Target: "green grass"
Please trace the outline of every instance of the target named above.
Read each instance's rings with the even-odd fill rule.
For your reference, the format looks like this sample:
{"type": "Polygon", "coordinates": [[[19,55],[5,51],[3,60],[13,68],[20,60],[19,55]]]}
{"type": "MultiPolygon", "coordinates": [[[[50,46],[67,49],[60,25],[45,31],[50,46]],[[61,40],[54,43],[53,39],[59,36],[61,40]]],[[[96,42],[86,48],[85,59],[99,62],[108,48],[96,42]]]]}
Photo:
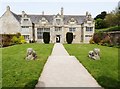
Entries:
{"type": "Polygon", "coordinates": [[[118,84],[119,86],[118,81],[118,48],[115,48],[103,46],[92,44],[66,44],[64,45],[67,50],[68,51],[70,55],[72,55],[76,56],[79,61],[84,65],[91,74],[97,81],[100,85],[106,89],[119,89],[118,84]],[[89,51],[92,50],[94,49],[92,48],[100,48],[101,52],[101,58],[100,60],[96,60],[96,61],[89,58],[88,59],[88,55],[87,57],[89,51]]]}
{"type": "Polygon", "coordinates": [[[3,48],[2,49],[2,79],[3,77],[2,83],[2,87],[18,87],[26,89],[26,87],[31,87],[28,89],[33,89],[36,84],[41,73],[45,63],[48,57],[51,53],[53,46],[53,44],[25,44],[21,45],[17,45],[9,47],[3,48]],[[26,52],[27,48],[31,48],[30,47],[34,49],[36,52],[38,57],[37,60],[32,60],[28,61],[24,59],[26,55],[26,52]]]}

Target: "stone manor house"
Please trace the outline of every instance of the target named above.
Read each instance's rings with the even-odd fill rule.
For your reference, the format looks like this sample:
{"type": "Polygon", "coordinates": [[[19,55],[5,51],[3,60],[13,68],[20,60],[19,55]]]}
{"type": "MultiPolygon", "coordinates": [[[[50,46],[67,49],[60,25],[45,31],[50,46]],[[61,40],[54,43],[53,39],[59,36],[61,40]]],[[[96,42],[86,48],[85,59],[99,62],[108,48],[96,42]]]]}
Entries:
{"type": "Polygon", "coordinates": [[[64,15],[64,11],[62,7],[59,15],[59,13],[56,15],[45,15],[43,11],[41,15],[31,15],[24,12],[26,11],[22,11],[22,14],[16,14],[11,11],[9,6],[8,5],[5,12],[0,18],[0,34],[15,34],[19,32],[22,36],[23,35],[26,41],[33,40],[37,41],[42,43],[43,41],[43,32],[50,32],[50,43],[54,43],[58,42],[62,43],[66,43],[66,33],[68,32],[72,32],[73,34],[73,43],[89,43],[89,41],[93,35],[94,34],[95,24],[94,20],[92,18],[90,13],[86,12],[86,15],[64,15]]]}

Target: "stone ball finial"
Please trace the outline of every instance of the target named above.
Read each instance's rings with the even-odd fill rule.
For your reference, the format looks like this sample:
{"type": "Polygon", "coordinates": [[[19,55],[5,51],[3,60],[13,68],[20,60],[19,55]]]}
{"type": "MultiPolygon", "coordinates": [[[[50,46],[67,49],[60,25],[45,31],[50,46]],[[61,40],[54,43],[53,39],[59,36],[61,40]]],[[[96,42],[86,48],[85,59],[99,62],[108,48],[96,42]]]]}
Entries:
{"type": "Polygon", "coordinates": [[[6,7],[7,11],[10,11],[10,6],[8,6],[6,7]]]}

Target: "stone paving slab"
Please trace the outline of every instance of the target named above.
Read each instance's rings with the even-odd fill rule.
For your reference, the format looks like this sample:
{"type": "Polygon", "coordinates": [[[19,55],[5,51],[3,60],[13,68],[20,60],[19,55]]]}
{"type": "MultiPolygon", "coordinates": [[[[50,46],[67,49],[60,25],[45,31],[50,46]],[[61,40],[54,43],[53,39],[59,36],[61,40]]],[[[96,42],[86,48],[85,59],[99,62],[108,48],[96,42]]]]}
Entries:
{"type": "Polygon", "coordinates": [[[37,83],[36,87],[100,87],[100,86],[96,81],[89,73],[84,67],[76,58],[77,57],[71,56],[69,56],[69,55],[65,49],[64,48],[62,44],[55,44],[53,50],[51,57],[50,55],[45,65],[42,73],[38,81],[38,85],[37,83]],[[59,54],[55,53],[58,52],[59,54]]]}

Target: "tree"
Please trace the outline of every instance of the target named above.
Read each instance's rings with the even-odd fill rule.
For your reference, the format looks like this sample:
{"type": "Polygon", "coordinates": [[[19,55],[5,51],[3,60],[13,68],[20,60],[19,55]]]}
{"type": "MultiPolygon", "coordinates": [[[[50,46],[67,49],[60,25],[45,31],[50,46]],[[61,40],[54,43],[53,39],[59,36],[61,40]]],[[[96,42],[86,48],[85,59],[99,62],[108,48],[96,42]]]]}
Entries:
{"type": "Polygon", "coordinates": [[[97,29],[106,28],[107,26],[106,22],[102,19],[101,20],[100,18],[96,20],[95,23],[95,28],[97,29]]]}
{"type": "Polygon", "coordinates": [[[116,6],[115,10],[112,10],[112,12],[108,14],[107,15],[105,18],[106,23],[110,26],[108,27],[113,26],[120,26],[120,3],[119,1],[117,8],[116,6]]]}
{"type": "Polygon", "coordinates": [[[111,13],[107,15],[105,19],[105,21],[109,27],[119,25],[120,21],[119,14],[118,15],[113,13],[111,13]]]}
{"type": "Polygon", "coordinates": [[[97,29],[106,28],[107,26],[107,25],[104,19],[105,19],[105,18],[107,14],[106,10],[105,12],[104,10],[103,12],[100,13],[102,14],[99,14],[94,18],[96,23],[95,24],[95,28],[97,29]]]}
{"type": "Polygon", "coordinates": [[[45,44],[49,44],[50,40],[50,32],[44,32],[43,35],[43,40],[45,44]]]}
{"type": "Polygon", "coordinates": [[[99,19],[104,19],[107,14],[107,13],[108,12],[104,11],[102,12],[100,13],[102,14],[98,14],[94,19],[96,20],[99,19]]]}
{"type": "Polygon", "coordinates": [[[69,32],[67,32],[66,36],[66,40],[68,44],[71,44],[73,40],[73,33],[69,32]]]}

